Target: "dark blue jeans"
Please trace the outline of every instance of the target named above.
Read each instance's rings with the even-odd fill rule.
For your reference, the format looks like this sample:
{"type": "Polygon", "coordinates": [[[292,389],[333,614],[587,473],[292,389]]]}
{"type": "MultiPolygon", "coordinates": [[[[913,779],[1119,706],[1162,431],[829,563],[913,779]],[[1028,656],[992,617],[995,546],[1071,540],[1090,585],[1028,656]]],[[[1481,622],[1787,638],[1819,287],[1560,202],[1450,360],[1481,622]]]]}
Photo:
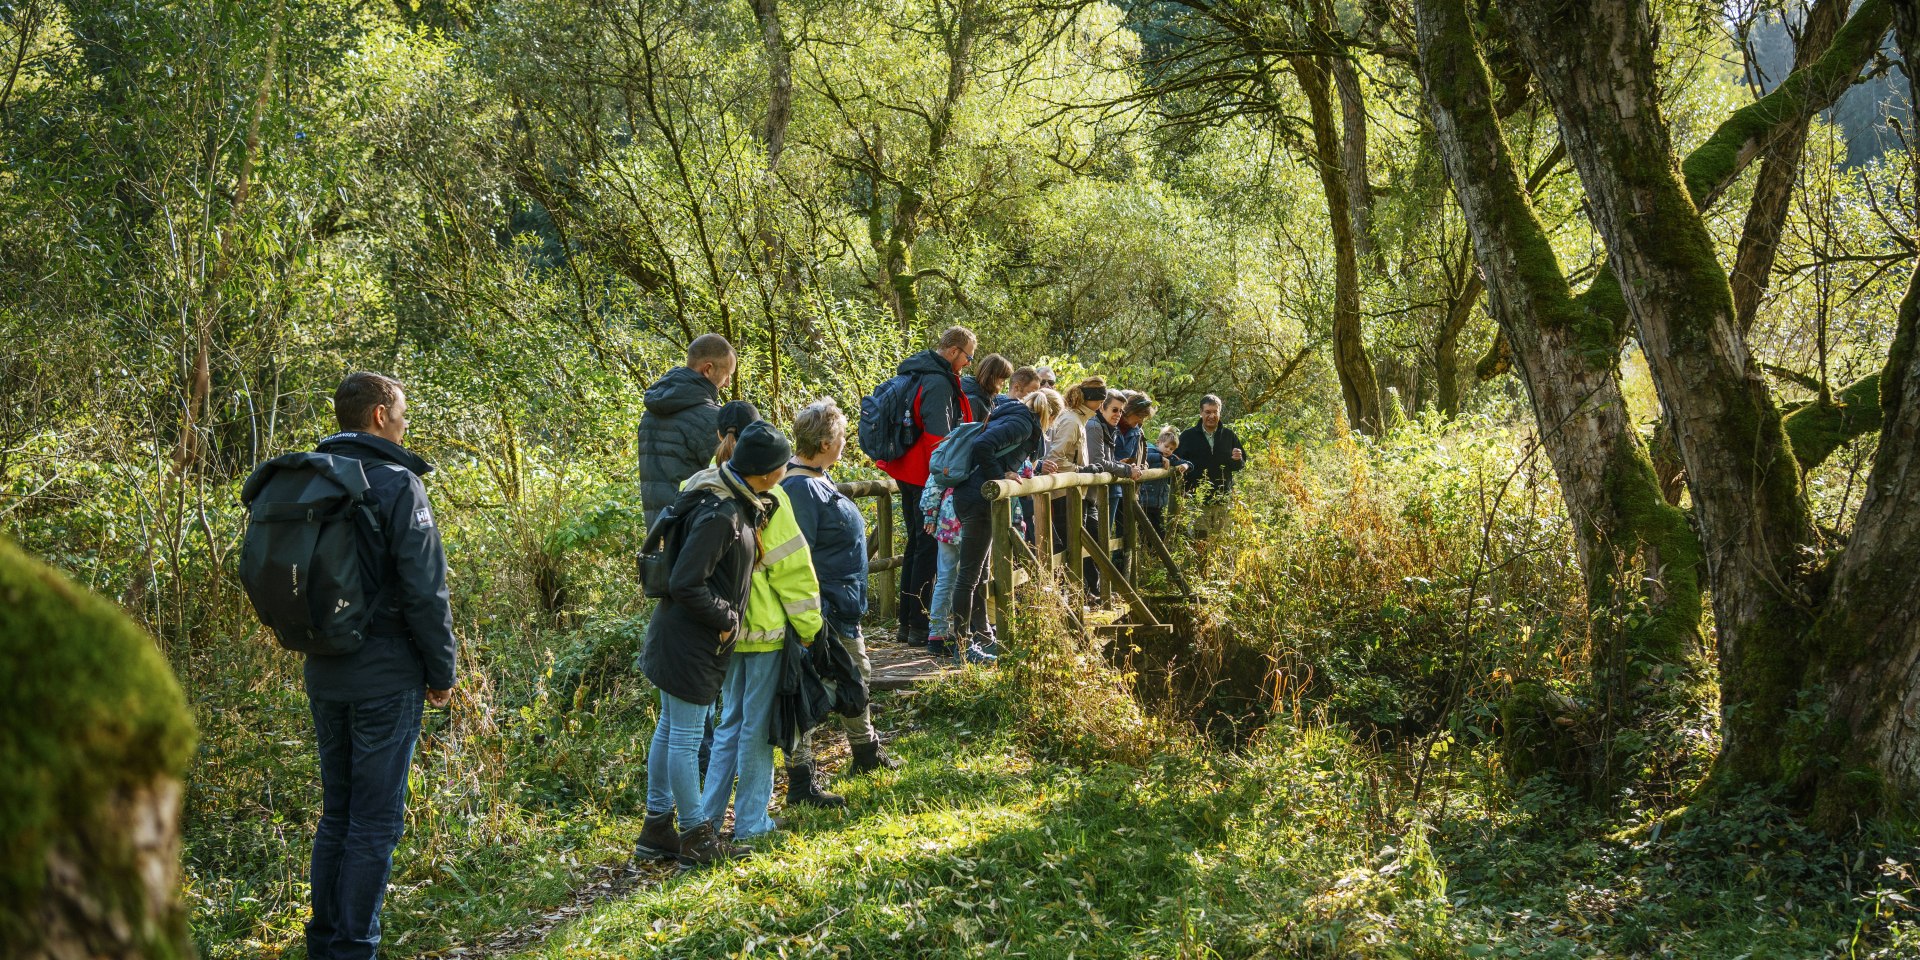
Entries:
{"type": "Polygon", "coordinates": [[[376,955],[380,937],[379,916],[390,873],[393,852],[402,835],[408,775],[421,724],[424,690],[418,688],[360,701],[309,699],[319,747],[323,802],[311,858],[312,916],[305,929],[309,960],[369,960],[376,955]]]}
{"type": "Polygon", "coordinates": [[[986,612],[988,592],[985,576],[992,535],[991,504],[976,497],[956,493],[952,501],[963,532],[955,585],[952,618],[954,643],[963,654],[970,642],[985,642],[988,632],[986,612]]]}

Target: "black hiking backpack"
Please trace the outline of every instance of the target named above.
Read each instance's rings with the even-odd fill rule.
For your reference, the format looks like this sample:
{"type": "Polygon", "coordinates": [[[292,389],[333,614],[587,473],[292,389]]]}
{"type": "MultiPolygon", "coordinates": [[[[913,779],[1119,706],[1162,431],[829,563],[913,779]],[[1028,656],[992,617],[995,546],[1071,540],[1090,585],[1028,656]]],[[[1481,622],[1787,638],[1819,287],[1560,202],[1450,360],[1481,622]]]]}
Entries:
{"type": "Polygon", "coordinates": [[[241,499],[250,511],[240,559],[240,577],[259,619],[273,630],[282,647],[305,654],[338,655],[356,652],[364,641],[363,632],[378,604],[377,560],[381,526],[373,507],[363,462],[358,459],[313,452],[287,454],[258,465],[241,490],[241,499]]]}
{"type": "Polygon", "coordinates": [[[914,422],[914,404],[919,392],[916,374],[899,374],[883,382],[861,401],[857,432],[862,451],[874,461],[894,460],[904,456],[919,438],[921,431],[914,422]]]}
{"type": "Polygon", "coordinates": [[[670,592],[670,581],[673,563],[679,552],[682,538],[678,535],[682,526],[684,514],[691,509],[691,504],[683,497],[659,513],[645,537],[637,559],[638,574],[645,597],[658,600],[666,598],[670,592]]]}

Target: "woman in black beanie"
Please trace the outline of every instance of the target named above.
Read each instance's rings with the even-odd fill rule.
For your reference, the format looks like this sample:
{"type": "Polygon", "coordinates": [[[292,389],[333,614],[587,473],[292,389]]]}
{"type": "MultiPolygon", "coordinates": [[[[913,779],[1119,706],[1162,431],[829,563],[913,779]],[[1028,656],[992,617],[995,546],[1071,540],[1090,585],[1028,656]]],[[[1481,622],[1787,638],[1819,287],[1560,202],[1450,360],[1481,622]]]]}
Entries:
{"type": "Polygon", "coordinates": [[[698,820],[702,799],[698,754],[709,708],[718,695],[744,619],[757,552],[758,531],[768,518],[771,500],[767,493],[782,479],[791,450],[785,438],[771,426],[757,420],[740,429],[729,460],[690,477],[672,509],[681,527],[667,540],[673,557],[668,596],[662,599],[649,622],[640,661],[641,670],[660,691],[661,709],[648,758],[648,813],[636,851],[643,857],[676,858],[684,870],[742,855],[744,851],[719,843],[716,825],[698,820]],[[675,833],[673,820],[676,809],[686,830],[675,833]]]}

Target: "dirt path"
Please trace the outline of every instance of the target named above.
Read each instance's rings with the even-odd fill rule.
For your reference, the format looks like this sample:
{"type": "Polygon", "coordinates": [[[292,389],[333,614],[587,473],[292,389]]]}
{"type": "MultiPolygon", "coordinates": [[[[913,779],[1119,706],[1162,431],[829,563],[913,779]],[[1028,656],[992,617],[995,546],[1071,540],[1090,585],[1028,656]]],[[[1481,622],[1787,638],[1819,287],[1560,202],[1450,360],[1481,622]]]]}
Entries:
{"type": "MultiPolygon", "coordinates": [[[[594,866],[564,904],[543,910],[531,911],[525,923],[494,934],[478,942],[427,955],[438,958],[507,958],[537,947],[562,926],[585,915],[602,904],[670,882],[678,875],[673,862],[632,862],[594,866]]],[[[921,681],[939,676],[956,669],[950,664],[934,662],[924,651],[888,643],[871,649],[875,693],[881,693],[875,720],[897,708],[887,702],[921,681]]],[[[834,728],[816,738],[816,761],[830,776],[847,769],[852,757],[846,740],[831,720],[828,725],[834,728]]],[[[786,795],[785,771],[776,771],[775,798],[777,804],[786,795]]],[[[893,735],[903,735],[914,724],[894,725],[893,735]]],[[[731,813],[725,827],[731,830],[731,813]]],[[[634,820],[636,834],[640,823],[634,820]]]]}

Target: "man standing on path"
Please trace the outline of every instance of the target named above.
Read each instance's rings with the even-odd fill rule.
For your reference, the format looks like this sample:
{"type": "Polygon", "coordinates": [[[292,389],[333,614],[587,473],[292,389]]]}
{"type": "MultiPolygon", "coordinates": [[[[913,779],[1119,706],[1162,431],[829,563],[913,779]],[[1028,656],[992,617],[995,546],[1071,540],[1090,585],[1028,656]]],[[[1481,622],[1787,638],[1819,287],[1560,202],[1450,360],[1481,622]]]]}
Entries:
{"type": "Polygon", "coordinates": [[[380,914],[394,850],[402,834],[409,768],[421,725],[423,700],[438,708],[449,704],[456,679],[456,642],[452,629],[445,554],[421,478],[433,467],[400,445],[407,427],[406,399],[400,383],[379,373],[351,373],[337,388],[333,406],[341,431],[319,443],[318,452],[362,460],[380,530],[373,550],[377,605],[360,648],[346,655],[305,657],[304,676],[318,742],[323,804],[311,858],[312,916],[306,927],[307,956],[316,960],[366,960],[375,956],[380,940],[380,914]]]}
{"type": "Polygon", "coordinates": [[[645,409],[639,424],[637,437],[643,513],[649,529],[659,513],[679,497],[681,484],[711,463],[718,440],[719,391],[727,386],[738,362],[734,349],[724,337],[710,332],[692,340],[685,365],[671,370],[648,388],[644,396],[645,409]]]}
{"type": "MultiPolygon", "coordinates": [[[[986,411],[971,411],[960,380],[960,373],[973,361],[978,339],[965,327],[951,327],[943,333],[934,349],[914,354],[898,364],[896,375],[913,375],[917,384],[912,405],[914,423],[920,432],[913,446],[900,458],[876,464],[897,482],[901,499],[901,517],[918,517],[921,496],[929,475],[929,460],[934,447],[958,424],[984,416],[986,411]]],[[[937,561],[935,540],[918,523],[908,522],[899,603],[900,638],[909,645],[924,645],[929,635],[929,605],[937,561]]]]}
{"type": "Polygon", "coordinates": [[[1221,423],[1222,403],[1218,396],[1210,394],[1203,398],[1200,423],[1181,433],[1177,454],[1192,465],[1185,479],[1187,493],[1199,495],[1203,507],[1208,508],[1202,519],[1203,528],[1210,531],[1217,526],[1218,514],[1230,498],[1234,474],[1245,466],[1245,455],[1239,439],[1232,429],[1221,423]]]}

